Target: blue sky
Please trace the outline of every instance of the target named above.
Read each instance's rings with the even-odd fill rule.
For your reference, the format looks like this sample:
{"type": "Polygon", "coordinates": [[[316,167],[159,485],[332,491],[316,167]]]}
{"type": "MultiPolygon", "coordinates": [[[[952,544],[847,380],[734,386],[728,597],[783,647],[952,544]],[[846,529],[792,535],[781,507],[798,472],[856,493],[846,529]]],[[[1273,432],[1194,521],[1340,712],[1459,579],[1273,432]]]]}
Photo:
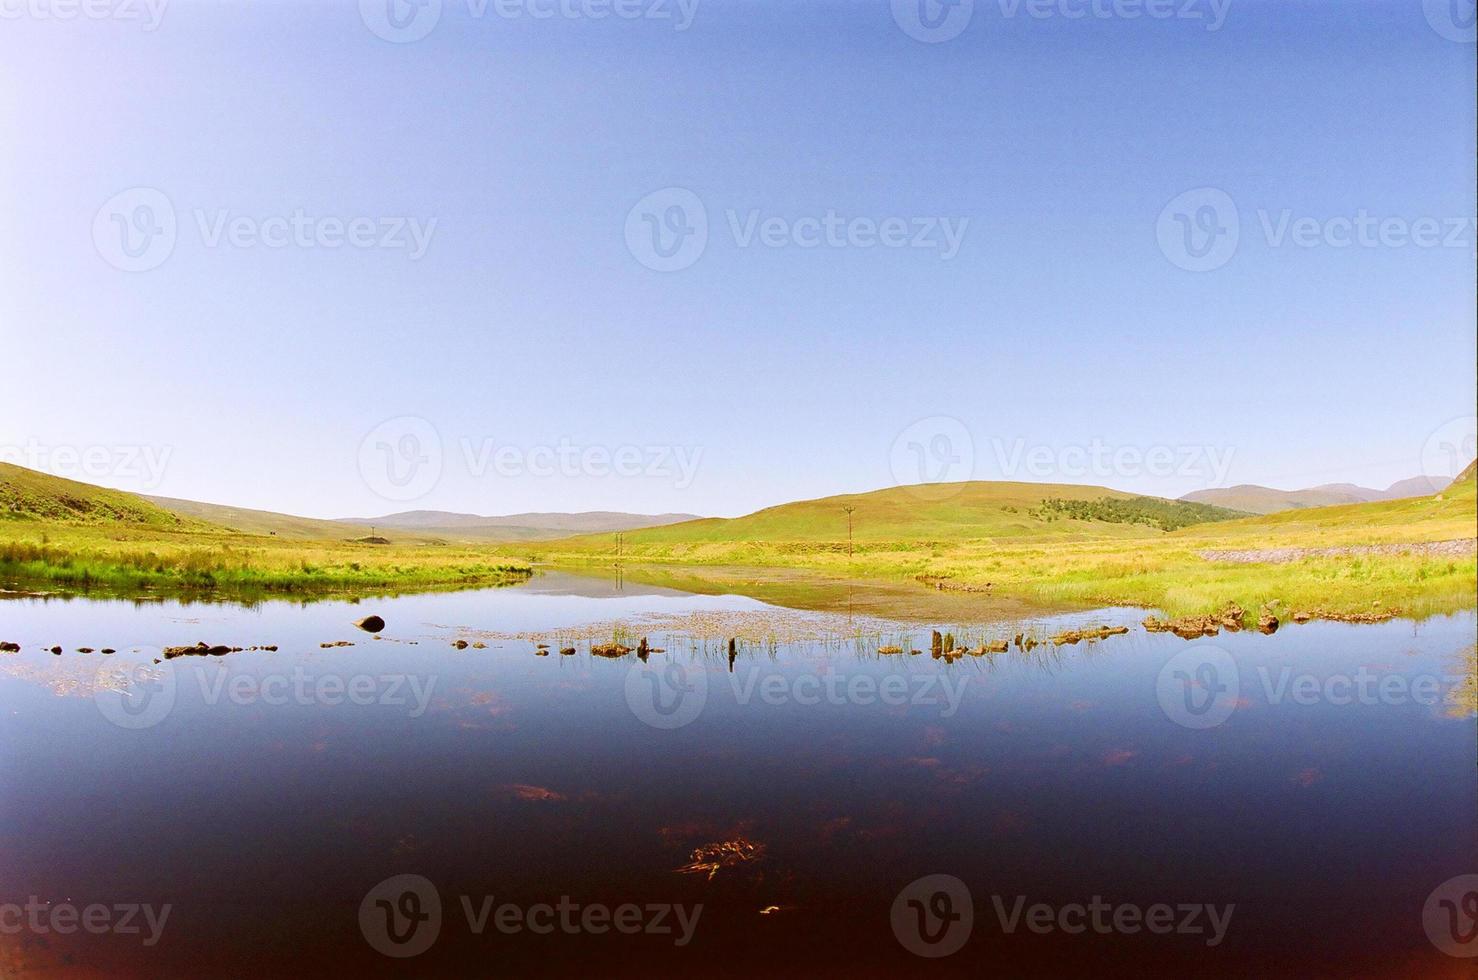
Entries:
{"type": "Polygon", "coordinates": [[[427,507],[485,513],[599,509],[737,514],[786,500],[881,487],[926,476],[1055,480],[1171,495],[1222,482],[1385,484],[1430,468],[1436,446],[1470,446],[1475,394],[1474,245],[1474,43],[1422,1],[1175,3],[1197,17],[1127,17],[1110,3],[977,1],[955,37],[921,41],[906,2],[698,2],[684,30],[676,0],[622,0],[633,10],[674,16],[593,19],[588,7],[445,0],[427,36],[400,44],[375,36],[375,2],[168,3],[151,31],[146,7],[106,7],[108,18],[60,20],[42,0],[0,0],[0,185],[8,190],[0,242],[0,354],[8,368],[0,434],[8,458],[122,488],[328,517],[427,507]],[[691,230],[694,200],[708,224],[707,244],[671,272],[640,244],[651,228],[691,230]],[[1236,247],[1204,272],[1174,243],[1185,228],[1236,247]],[[159,230],[167,209],[175,230],[150,237],[134,272],[121,236],[159,230]],[[367,221],[363,247],[334,222],[367,221]],[[416,478],[386,481],[382,454],[416,478]],[[898,246],[878,242],[882,225],[904,230],[898,246]]]}

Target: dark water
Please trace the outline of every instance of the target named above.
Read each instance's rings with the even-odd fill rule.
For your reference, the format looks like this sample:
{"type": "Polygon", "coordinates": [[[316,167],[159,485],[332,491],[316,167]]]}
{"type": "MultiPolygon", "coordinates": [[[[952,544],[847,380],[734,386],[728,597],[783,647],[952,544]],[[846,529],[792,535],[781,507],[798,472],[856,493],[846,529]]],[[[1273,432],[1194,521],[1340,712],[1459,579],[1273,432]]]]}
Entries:
{"type": "Polygon", "coordinates": [[[24,648],[0,656],[0,976],[508,975],[542,973],[841,975],[959,973],[1011,975],[1466,976],[1478,946],[1478,879],[1451,880],[1478,871],[1478,728],[1446,700],[1475,638],[1474,615],[1369,626],[1318,624],[1190,642],[1138,630],[1095,643],[938,660],[928,653],[931,625],[971,643],[1092,623],[1138,624],[1139,612],[1118,609],[987,628],[794,612],[753,600],[549,575],[517,588],[346,604],[234,606],[23,600],[0,602],[0,637],[24,648]],[[621,624],[666,652],[606,661],[589,653],[621,624]],[[280,648],[152,663],[162,647],[196,642],[280,648]],[[348,625],[371,611],[389,621],[380,641],[348,625]],[[676,870],[708,858],[725,841],[716,872],[676,870]],[[923,654],[878,654],[910,640],[923,654]]]}

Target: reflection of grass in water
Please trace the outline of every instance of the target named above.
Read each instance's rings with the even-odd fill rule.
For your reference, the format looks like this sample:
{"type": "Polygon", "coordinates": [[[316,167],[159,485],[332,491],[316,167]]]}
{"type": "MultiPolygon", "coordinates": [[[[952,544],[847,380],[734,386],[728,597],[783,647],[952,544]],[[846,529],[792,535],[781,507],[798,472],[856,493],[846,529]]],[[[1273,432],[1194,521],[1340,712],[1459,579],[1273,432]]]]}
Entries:
{"type": "Polygon", "coordinates": [[[0,581],[34,590],[41,588],[69,590],[92,594],[131,596],[152,592],[175,597],[228,596],[250,600],[276,596],[344,595],[496,585],[522,581],[531,573],[528,564],[468,548],[391,547],[350,542],[302,542],[224,533],[170,532],[132,527],[59,526],[0,521],[0,581]]]}
{"type": "MultiPolygon", "coordinates": [[[[1073,520],[1038,522],[1019,509],[1013,495],[1037,495],[1024,504],[1033,507],[1052,488],[1017,484],[962,484],[948,506],[924,506],[906,493],[889,492],[787,505],[734,521],[701,521],[629,532],[623,535],[623,560],[666,566],[676,575],[697,575],[700,566],[761,566],[778,570],[777,580],[736,589],[768,601],[822,608],[877,610],[877,595],[861,587],[853,595],[844,579],[873,578],[900,584],[921,582],[957,592],[987,620],[1012,607],[1083,608],[1120,604],[1157,609],[1172,616],[1209,614],[1234,602],[1251,611],[1276,598],[1284,609],[1321,609],[1338,613],[1368,612],[1374,603],[1416,617],[1473,608],[1478,565],[1472,554],[1403,553],[1310,555],[1285,563],[1204,558],[1203,553],[1254,552],[1272,548],[1320,548],[1472,540],[1478,487],[1470,475],[1435,497],[1296,510],[1250,519],[1201,524],[1168,533],[1137,526],[1073,520]],[[854,554],[837,542],[838,504],[855,500],[860,523],[854,554]],[[834,578],[823,591],[795,581],[798,569],[834,578]]],[[[597,562],[612,553],[606,536],[590,536],[540,544],[535,550],[552,561],[569,564],[597,562]]]]}
{"type": "Polygon", "coordinates": [[[1459,718],[1470,717],[1478,713],[1478,644],[1468,650],[1462,657],[1463,681],[1452,689],[1448,695],[1448,715],[1459,718]]]}
{"type": "Polygon", "coordinates": [[[1052,674],[1062,668],[1073,652],[1081,659],[1090,658],[1107,639],[1060,646],[1050,640],[1062,625],[1041,621],[1025,621],[991,627],[966,626],[952,628],[956,648],[947,659],[932,657],[929,629],[879,619],[782,609],[764,610],[714,610],[683,613],[659,613],[556,629],[509,632],[458,628],[459,635],[480,636],[488,640],[547,644],[556,649],[574,648],[586,653],[596,646],[629,648],[633,658],[643,638],[653,653],[685,656],[696,661],[721,665],[728,658],[730,640],[734,641],[737,662],[750,662],[759,657],[777,661],[782,653],[822,659],[840,656],[907,670],[915,662],[991,672],[1001,667],[1026,667],[1052,674]],[[989,644],[1004,645],[1005,649],[987,649],[989,644]]]}

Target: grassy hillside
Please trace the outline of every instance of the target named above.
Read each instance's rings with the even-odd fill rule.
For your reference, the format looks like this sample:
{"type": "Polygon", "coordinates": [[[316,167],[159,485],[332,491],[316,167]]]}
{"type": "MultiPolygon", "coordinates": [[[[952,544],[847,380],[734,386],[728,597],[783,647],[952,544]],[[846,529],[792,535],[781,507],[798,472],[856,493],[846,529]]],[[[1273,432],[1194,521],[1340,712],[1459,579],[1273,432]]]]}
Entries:
{"type": "Polygon", "coordinates": [[[315,519],[273,512],[164,497],[144,497],[149,502],[182,517],[245,533],[314,541],[353,539],[374,535],[405,544],[496,543],[548,540],[580,533],[652,526],[690,519],[691,515],[640,515],[609,512],[526,514],[492,517],[433,511],[415,511],[363,519],[315,519]]]}
{"type": "MultiPolygon", "coordinates": [[[[320,520],[264,511],[161,497],[143,497],[150,503],[179,516],[212,524],[219,527],[247,534],[277,536],[301,540],[341,540],[366,536],[370,533],[369,528],[332,520],[320,520]]],[[[417,534],[417,538],[430,537],[417,534]]]]}
{"type": "Polygon", "coordinates": [[[136,495],[69,480],[6,463],[0,463],[0,521],[51,522],[60,524],[101,526],[123,524],[157,528],[182,529],[195,526],[198,522],[176,515],[136,495]]]}
{"type": "MultiPolygon", "coordinates": [[[[945,500],[921,500],[907,488],[786,505],[731,521],[703,521],[623,535],[621,559],[628,562],[768,566],[808,569],[840,577],[910,578],[938,586],[1047,604],[1127,604],[1155,607],[1175,615],[1211,612],[1232,601],[1252,610],[1269,601],[1337,613],[1368,612],[1374,603],[1416,615],[1474,606],[1478,574],[1473,557],[1418,552],[1321,554],[1316,549],[1406,545],[1474,538],[1478,530],[1478,501],[1471,471],[1465,480],[1434,497],[1288,511],[1273,515],[1203,523],[1166,533],[1153,527],[1070,518],[1046,521],[1034,516],[1044,498],[1130,499],[1130,495],[1090,488],[1019,484],[965,484],[958,495],[945,500]],[[855,553],[848,555],[844,505],[856,507],[855,553]],[[1260,550],[1309,549],[1298,560],[1277,562],[1260,550]]],[[[614,557],[613,535],[556,541],[534,555],[539,559],[576,563],[614,557]]]]}
{"type": "Polygon", "coordinates": [[[527,576],[528,565],[478,549],[401,545],[381,546],[344,541],[346,526],[327,522],[337,540],[310,542],[269,535],[241,533],[168,511],[138,496],[79,483],[0,463],[0,586],[20,589],[81,588],[132,594],[149,591],[184,592],[224,591],[233,595],[344,593],[502,583],[527,576]]]}
{"type": "MultiPolygon", "coordinates": [[[[712,518],[623,533],[623,546],[638,550],[686,550],[708,545],[765,542],[845,547],[848,536],[848,508],[854,508],[851,517],[853,542],[880,546],[922,541],[948,542],[979,538],[1045,537],[1066,540],[1085,536],[1142,537],[1156,532],[1147,527],[1126,521],[1078,521],[1033,512],[1049,500],[1091,502],[1105,500],[1128,501],[1142,499],[1119,491],[1089,486],[977,481],[963,483],[897,487],[784,504],[734,519],[712,518]]],[[[613,546],[613,535],[574,538],[559,545],[573,549],[608,550],[613,546]]]]}
{"type": "Polygon", "coordinates": [[[666,525],[697,519],[696,515],[686,514],[643,515],[621,512],[595,511],[568,513],[527,513],[499,516],[485,516],[437,511],[411,511],[374,518],[344,519],[346,523],[375,527],[383,531],[408,532],[450,540],[499,542],[506,541],[546,540],[574,535],[628,530],[666,525]]]}

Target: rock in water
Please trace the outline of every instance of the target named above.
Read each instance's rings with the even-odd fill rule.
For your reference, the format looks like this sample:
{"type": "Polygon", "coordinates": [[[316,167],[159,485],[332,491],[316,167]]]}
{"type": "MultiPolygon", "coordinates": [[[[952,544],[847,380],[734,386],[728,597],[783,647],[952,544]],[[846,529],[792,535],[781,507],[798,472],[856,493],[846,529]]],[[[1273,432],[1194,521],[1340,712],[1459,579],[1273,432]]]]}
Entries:
{"type": "Polygon", "coordinates": [[[354,623],[356,627],[366,632],[373,633],[378,633],[384,630],[386,625],[384,620],[379,615],[370,615],[354,623]]]}

